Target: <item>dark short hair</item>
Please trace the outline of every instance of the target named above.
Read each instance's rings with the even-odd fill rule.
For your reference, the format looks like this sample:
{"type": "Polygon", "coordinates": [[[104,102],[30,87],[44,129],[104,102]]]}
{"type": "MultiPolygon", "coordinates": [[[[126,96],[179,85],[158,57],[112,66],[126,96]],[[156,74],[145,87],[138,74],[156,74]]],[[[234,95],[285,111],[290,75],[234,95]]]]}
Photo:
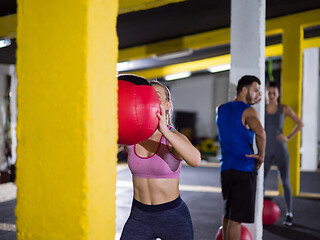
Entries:
{"type": "Polygon", "coordinates": [[[239,94],[242,90],[243,87],[250,87],[253,82],[257,82],[260,86],[261,83],[260,80],[256,77],[251,75],[246,75],[242,77],[241,78],[238,82],[237,89],[237,94],[239,94]]]}

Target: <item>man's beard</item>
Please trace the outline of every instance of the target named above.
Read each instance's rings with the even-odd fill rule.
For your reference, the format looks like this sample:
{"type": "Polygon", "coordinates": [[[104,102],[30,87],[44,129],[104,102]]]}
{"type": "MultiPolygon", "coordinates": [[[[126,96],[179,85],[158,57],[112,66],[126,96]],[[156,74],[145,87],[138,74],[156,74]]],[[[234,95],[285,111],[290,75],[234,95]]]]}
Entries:
{"type": "Polygon", "coordinates": [[[246,98],[247,104],[252,105],[254,105],[255,104],[254,99],[250,96],[249,91],[246,96],[246,98]]]}

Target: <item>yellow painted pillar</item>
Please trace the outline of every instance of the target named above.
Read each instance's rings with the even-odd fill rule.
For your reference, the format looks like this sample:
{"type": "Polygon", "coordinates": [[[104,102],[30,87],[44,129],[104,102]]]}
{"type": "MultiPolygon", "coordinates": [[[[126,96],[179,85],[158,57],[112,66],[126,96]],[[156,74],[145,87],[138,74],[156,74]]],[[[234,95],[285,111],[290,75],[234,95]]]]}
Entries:
{"type": "MultiPolygon", "coordinates": [[[[302,96],[302,52],[303,30],[302,26],[295,22],[287,23],[283,30],[283,48],[282,71],[282,104],[289,105],[301,118],[302,96]]],[[[300,132],[295,137],[288,142],[288,147],[290,155],[290,177],[293,195],[295,196],[299,195],[300,189],[300,140],[300,132]]],[[[290,119],[286,118],[284,126],[284,132],[287,136],[296,124],[290,119]]]]}
{"type": "Polygon", "coordinates": [[[66,1],[18,0],[17,57],[18,91],[18,120],[17,133],[18,137],[17,182],[18,191],[16,212],[17,218],[17,235],[19,240],[28,239],[99,239],[114,240],[115,230],[115,198],[117,135],[117,93],[116,66],[118,50],[116,27],[118,0],[72,0],[66,1]]]}

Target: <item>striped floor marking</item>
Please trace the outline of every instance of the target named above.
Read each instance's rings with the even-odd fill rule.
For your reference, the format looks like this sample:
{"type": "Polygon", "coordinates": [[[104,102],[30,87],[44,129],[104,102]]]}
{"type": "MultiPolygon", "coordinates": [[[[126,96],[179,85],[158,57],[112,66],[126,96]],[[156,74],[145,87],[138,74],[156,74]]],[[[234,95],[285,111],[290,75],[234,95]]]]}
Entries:
{"type": "MultiPolygon", "coordinates": [[[[17,189],[16,185],[13,183],[5,183],[0,185],[0,203],[3,202],[12,200],[16,199],[16,195],[17,189]]],[[[221,188],[219,187],[208,186],[192,185],[186,185],[180,184],[179,187],[181,191],[205,192],[221,193],[221,188]]],[[[0,230],[7,231],[16,231],[16,224],[0,223],[0,230]]],[[[298,197],[307,198],[320,199],[320,193],[309,193],[301,192],[298,197]]],[[[132,181],[120,181],[120,180],[115,183],[118,188],[132,188],[132,181]]],[[[215,162],[208,162],[203,164],[202,162],[201,167],[219,167],[220,164],[215,162]]],[[[279,196],[279,190],[267,190],[265,194],[268,196],[279,196]]],[[[117,171],[121,171],[127,169],[128,167],[126,163],[122,164],[117,164],[117,171]]],[[[114,240],[118,240],[120,236],[118,232],[114,240]]]]}
{"type": "Polygon", "coordinates": [[[16,196],[17,188],[15,184],[11,182],[7,183],[4,183],[0,184],[0,203],[16,199],[16,196]]]}
{"type": "Polygon", "coordinates": [[[14,231],[12,232],[16,231],[16,226],[15,224],[1,223],[0,224],[0,230],[7,231],[14,231]]]}
{"type": "MultiPolygon", "coordinates": [[[[192,185],[186,185],[180,184],[179,187],[180,190],[182,191],[186,191],[203,192],[212,192],[219,193],[221,192],[221,188],[219,187],[206,186],[192,185]]],[[[130,181],[117,181],[116,184],[117,187],[121,187],[132,188],[132,182],[130,181]]]]}
{"type": "MultiPolygon", "coordinates": [[[[179,187],[180,190],[183,191],[205,192],[208,192],[221,193],[221,187],[206,186],[194,185],[186,185],[180,184],[179,187]]],[[[320,193],[314,193],[302,192],[296,197],[307,198],[311,198],[320,199],[320,193]]],[[[130,181],[122,181],[118,180],[116,183],[116,186],[121,188],[122,187],[128,188],[132,188],[132,182],[130,181]]],[[[279,191],[277,190],[267,190],[265,193],[266,196],[279,196],[279,191]]]]}

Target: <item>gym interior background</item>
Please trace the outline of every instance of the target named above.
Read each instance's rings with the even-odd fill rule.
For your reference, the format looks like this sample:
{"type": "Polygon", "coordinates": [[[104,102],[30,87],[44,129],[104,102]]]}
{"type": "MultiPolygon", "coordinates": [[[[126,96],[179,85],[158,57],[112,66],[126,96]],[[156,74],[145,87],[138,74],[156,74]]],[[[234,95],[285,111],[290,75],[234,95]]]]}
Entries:
{"type": "MultiPolygon", "coordinates": [[[[156,78],[165,82],[170,88],[174,97],[173,101],[175,110],[175,123],[178,129],[182,130],[202,151],[207,159],[215,161],[219,150],[217,142],[217,129],[214,123],[215,119],[215,108],[228,100],[228,87],[230,56],[230,1],[214,1],[203,0],[199,1],[180,1],[162,5],[152,4],[139,4],[138,0],[136,6],[131,8],[120,4],[120,8],[117,23],[117,31],[119,39],[119,59],[117,68],[119,73],[131,73],[144,76],[149,79],[156,78]],[[182,79],[165,81],[170,77],[182,79]],[[177,73],[181,76],[169,76],[177,73]],[[181,116],[188,114],[187,119],[181,116]]],[[[15,75],[16,51],[16,28],[15,30],[17,3],[13,0],[5,0],[0,2],[1,38],[3,43],[10,41],[8,46],[0,48],[1,80],[1,97],[0,152],[6,152],[0,155],[0,162],[1,170],[5,171],[8,165],[14,164],[16,159],[16,148],[17,144],[15,131],[17,114],[16,101],[16,87],[18,82],[15,75]]],[[[319,1],[313,0],[303,1],[275,1],[267,0],[266,5],[266,13],[267,25],[272,21],[281,25],[284,16],[304,19],[320,7],[319,1]]],[[[281,83],[282,43],[282,33],[271,34],[267,32],[266,37],[266,83],[271,78],[281,83]]],[[[315,106],[310,108],[317,115],[315,125],[309,128],[317,131],[313,153],[317,151],[317,169],[319,164],[320,134],[320,126],[319,97],[307,95],[315,106]]],[[[311,25],[303,29],[303,39],[310,42],[309,47],[319,47],[320,25],[311,25]]],[[[301,157],[303,163],[304,148],[310,147],[302,142],[301,157]]],[[[319,85],[316,81],[315,86],[319,94],[319,85]]],[[[316,170],[314,163],[311,170],[316,170]]],[[[305,118],[310,116],[305,114],[305,118]]]]}
{"type": "MultiPolygon", "coordinates": [[[[156,78],[164,82],[172,91],[175,114],[175,124],[180,131],[184,132],[201,151],[204,159],[210,162],[218,162],[219,147],[215,122],[215,108],[228,100],[228,96],[230,60],[230,19],[231,5],[230,1],[191,0],[185,1],[149,1],[148,4],[136,1],[129,7],[125,1],[120,1],[120,8],[117,23],[117,30],[119,41],[119,56],[117,68],[119,73],[131,73],[143,76],[149,79],[156,78]],[[184,73],[178,77],[173,75],[179,73],[184,73]]],[[[0,4],[0,40],[3,45],[0,49],[0,154],[1,179],[1,183],[15,180],[16,149],[18,144],[16,129],[18,109],[17,102],[17,86],[19,82],[16,72],[16,48],[17,4],[15,0],[2,0],[0,4]]],[[[272,79],[281,83],[282,79],[282,65],[283,43],[282,32],[272,32],[273,25],[281,24],[285,21],[305,21],[315,15],[320,22],[320,2],[316,0],[301,1],[297,0],[266,0],[266,82],[272,79]]],[[[316,80],[310,84],[315,86],[316,92],[313,96],[303,91],[301,102],[312,101],[307,111],[302,109],[301,117],[305,123],[310,118],[308,111],[313,112],[312,118],[316,119],[308,128],[313,130],[312,143],[302,142],[309,137],[302,137],[300,153],[301,163],[301,170],[319,172],[320,156],[320,98],[319,69],[316,80]],[[310,148],[315,153],[312,161],[317,163],[312,167],[304,166],[304,157],[310,148]]],[[[319,68],[320,24],[307,24],[303,29],[303,36],[302,47],[304,51],[310,48],[318,48],[318,62],[308,63],[314,68],[319,68]]],[[[292,96],[284,96],[288,98],[297,98],[296,93],[292,92],[292,96]]],[[[305,72],[308,70],[306,63],[302,62],[305,72]]]]}

